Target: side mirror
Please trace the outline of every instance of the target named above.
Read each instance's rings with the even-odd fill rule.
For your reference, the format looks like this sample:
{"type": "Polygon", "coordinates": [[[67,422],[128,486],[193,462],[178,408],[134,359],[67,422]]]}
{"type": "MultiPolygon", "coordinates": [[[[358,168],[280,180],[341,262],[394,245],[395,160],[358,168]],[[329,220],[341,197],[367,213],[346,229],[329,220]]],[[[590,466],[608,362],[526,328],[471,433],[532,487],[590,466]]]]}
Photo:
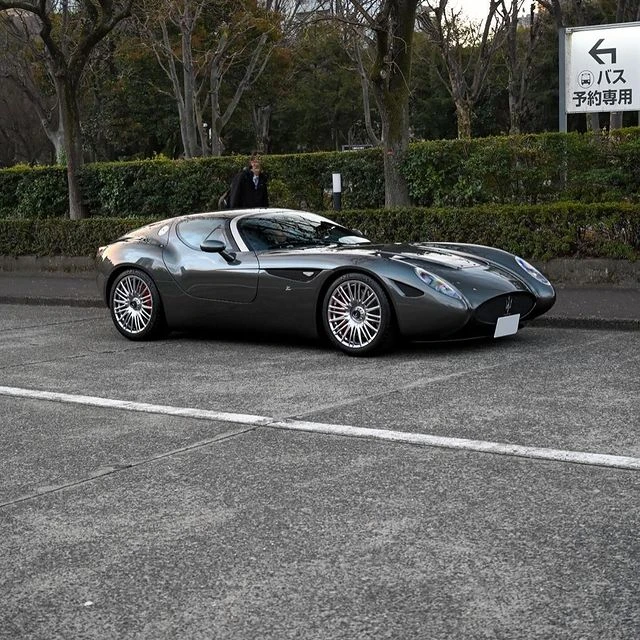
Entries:
{"type": "Polygon", "coordinates": [[[217,240],[209,239],[202,242],[200,246],[201,250],[206,253],[218,253],[223,259],[229,263],[233,263],[236,257],[235,253],[226,251],[226,246],[224,242],[217,240]]]}

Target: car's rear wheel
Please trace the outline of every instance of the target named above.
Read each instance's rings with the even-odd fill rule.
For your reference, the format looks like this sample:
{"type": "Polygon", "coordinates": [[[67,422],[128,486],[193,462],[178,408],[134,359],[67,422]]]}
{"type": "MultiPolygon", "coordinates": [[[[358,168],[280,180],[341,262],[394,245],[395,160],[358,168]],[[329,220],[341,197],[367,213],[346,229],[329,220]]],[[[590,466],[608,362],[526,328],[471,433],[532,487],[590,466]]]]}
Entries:
{"type": "Polygon", "coordinates": [[[332,283],[325,296],[323,307],[323,322],[326,334],[333,345],[350,355],[370,355],[390,347],[395,335],[391,305],[381,285],[371,277],[358,273],[350,273],[342,276],[332,283]]]}
{"type": "Polygon", "coordinates": [[[151,278],[145,273],[136,269],[130,269],[118,275],[111,288],[110,295],[110,307],[112,319],[119,332],[130,340],[148,340],[158,336],[165,331],[165,324],[161,300],[156,286],[151,278]]]}

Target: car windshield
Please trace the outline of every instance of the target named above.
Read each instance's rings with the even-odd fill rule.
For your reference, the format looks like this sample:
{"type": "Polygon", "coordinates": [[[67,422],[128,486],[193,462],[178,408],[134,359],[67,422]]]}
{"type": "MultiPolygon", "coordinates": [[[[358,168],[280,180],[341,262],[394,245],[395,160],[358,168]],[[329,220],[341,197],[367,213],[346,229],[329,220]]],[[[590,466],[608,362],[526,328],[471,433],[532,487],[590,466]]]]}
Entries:
{"type": "Polygon", "coordinates": [[[238,228],[243,239],[249,247],[255,251],[289,248],[299,248],[339,244],[358,244],[370,242],[360,232],[348,229],[328,219],[312,214],[298,214],[289,212],[260,216],[252,216],[241,219],[238,224],[238,228]]]}

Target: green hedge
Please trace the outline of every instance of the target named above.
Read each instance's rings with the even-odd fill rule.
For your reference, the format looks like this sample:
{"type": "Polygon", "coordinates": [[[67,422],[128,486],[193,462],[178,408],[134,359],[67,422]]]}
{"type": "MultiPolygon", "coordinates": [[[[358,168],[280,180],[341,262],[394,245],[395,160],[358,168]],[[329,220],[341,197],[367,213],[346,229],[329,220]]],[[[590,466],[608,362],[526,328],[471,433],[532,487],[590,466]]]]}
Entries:
{"type": "Polygon", "coordinates": [[[591,203],[562,202],[542,205],[486,205],[474,207],[438,208],[401,208],[386,210],[344,211],[336,217],[346,226],[359,229],[369,238],[383,242],[428,241],[449,242],[464,242],[493,246],[534,259],[545,260],[556,257],[602,257],[637,260],[640,256],[640,204],[622,203],[591,203]]]}
{"type": "Polygon", "coordinates": [[[46,256],[94,256],[98,247],[108,243],[131,230],[152,222],[155,218],[138,218],[93,218],[75,221],[63,218],[35,219],[0,219],[0,255],[15,256],[27,255],[46,256]]]}
{"type": "MultiPolygon", "coordinates": [[[[599,203],[586,205],[578,203],[557,203],[553,204],[518,206],[511,205],[440,209],[432,208],[402,208],[387,210],[349,210],[326,213],[347,226],[359,229],[372,240],[381,242],[432,241],[469,242],[498,247],[532,259],[545,260],[556,257],[604,257],[637,260],[640,256],[640,204],[599,203]]],[[[98,246],[108,243],[128,231],[159,217],[139,218],[93,218],[77,221],[62,219],[38,219],[34,220],[0,219],[0,255],[38,255],[93,256],[98,246]]]]}
{"type": "MultiPolygon", "coordinates": [[[[236,156],[175,161],[164,159],[132,162],[93,164],[84,166],[80,178],[83,198],[90,217],[156,216],[160,218],[216,209],[219,198],[229,186],[233,176],[246,164],[246,157],[236,156]]],[[[270,178],[269,191],[271,205],[320,210],[331,204],[332,172],[342,172],[344,188],[343,205],[350,207],[366,207],[384,203],[384,187],[381,158],[378,150],[349,153],[320,153],[265,157],[265,166],[270,178]]],[[[37,218],[54,218],[68,216],[65,169],[61,167],[37,168],[16,167],[0,171],[0,217],[37,218]]]]}
{"type": "Polygon", "coordinates": [[[414,204],[432,206],[470,206],[486,203],[504,204],[509,203],[531,204],[563,200],[572,200],[585,202],[640,201],[640,128],[615,131],[611,136],[573,133],[508,136],[481,139],[427,142],[412,146],[404,167],[414,204]]]}
{"type": "MultiPolygon", "coordinates": [[[[640,201],[640,127],[612,132],[609,136],[573,133],[559,133],[497,137],[481,139],[428,141],[410,145],[403,168],[415,206],[464,207],[485,204],[533,204],[566,200],[586,202],[640,201]]],[[[219,197],[228,186],[232,177],[244,164],[244,156],[173,161],[161,158],[145,161],[86,165],[81,172],[81,188],[90,217],[169,216],[215,209],[219,197]]],[[[272,205],[317,210],[331,206],[332,173],[341,173],[343,186],[342,207],[352,209],[378,208],[384,206],[384,185],[381,149],[363,151],[298,154],[265,157],[265,166],[270,176],[270,197],[272,205]]],[[[67,215],[66,175],[63,167],[32,168],[16,167],[0,171],[0,217],[37,218],[62,217],[67,215]]]]}

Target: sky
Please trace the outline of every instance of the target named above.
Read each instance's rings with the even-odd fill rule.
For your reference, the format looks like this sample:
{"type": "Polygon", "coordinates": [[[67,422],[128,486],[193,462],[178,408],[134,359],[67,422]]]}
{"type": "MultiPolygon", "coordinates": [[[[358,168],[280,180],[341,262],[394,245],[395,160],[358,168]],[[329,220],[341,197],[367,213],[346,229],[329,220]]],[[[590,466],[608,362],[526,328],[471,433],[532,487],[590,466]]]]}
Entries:
{"type": "Polygon", "coordinates": [[[449,4],[451,8],[461,8],[467,17],[475,21],[485,19],[488,12],[489,0],[450,0],[449,4]]]}

